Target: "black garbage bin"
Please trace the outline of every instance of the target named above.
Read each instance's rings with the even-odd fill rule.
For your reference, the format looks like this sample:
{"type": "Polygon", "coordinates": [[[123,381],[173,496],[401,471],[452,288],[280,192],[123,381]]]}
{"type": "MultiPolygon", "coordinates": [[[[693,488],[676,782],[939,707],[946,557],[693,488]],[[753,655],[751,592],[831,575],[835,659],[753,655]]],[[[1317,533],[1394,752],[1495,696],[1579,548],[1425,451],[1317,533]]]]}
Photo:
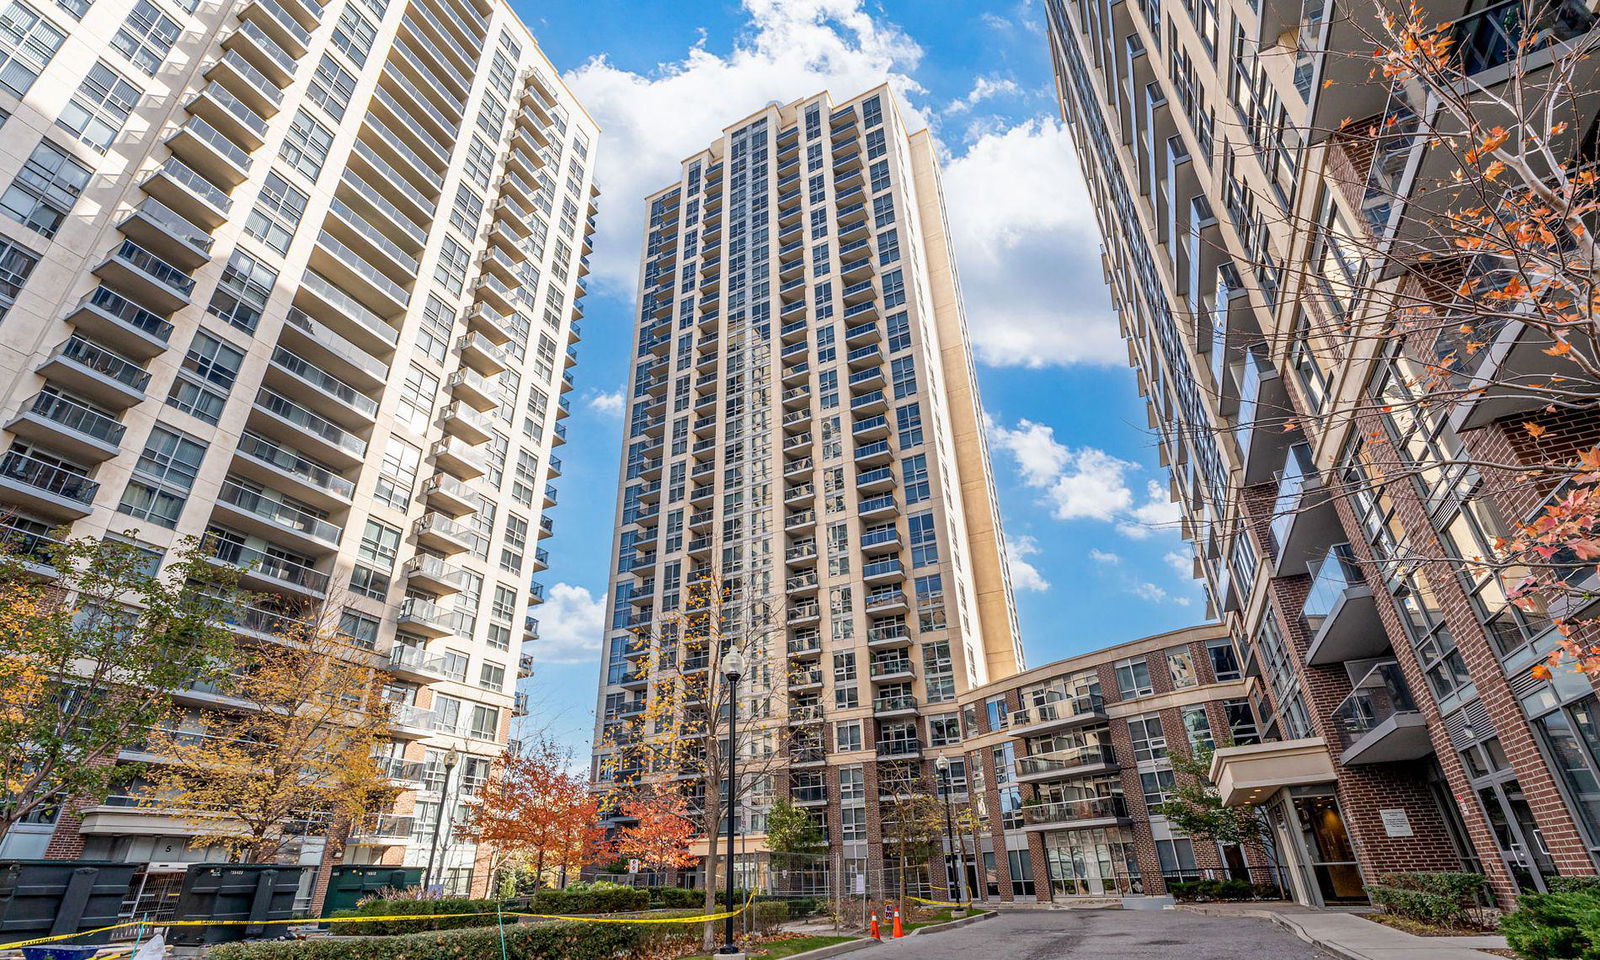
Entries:
{"type": "MultiPolygon", "coordinates": [[[[117,923],[132,880],[140,865],[111,861],[60,860],[0,860],[0,941],[9,942],[37,937],[69,934],[117,923]]],[[[72,942],[82,944],[101,944],[109,941],[110,931],[79,937],[72,942]]]]}
{"type": "Polygon", "coordinates": [[[175,920],[248,921],[252,922],[201,926],[173,926],[167,939],[174,945],[188,946],[205,945],[276,936],[286,932],[285,924],[264,925],[259,921],[292,919],[301,876],[311,867],[271,864],[195,864],[188,867],[176,909],[175,920]]]}

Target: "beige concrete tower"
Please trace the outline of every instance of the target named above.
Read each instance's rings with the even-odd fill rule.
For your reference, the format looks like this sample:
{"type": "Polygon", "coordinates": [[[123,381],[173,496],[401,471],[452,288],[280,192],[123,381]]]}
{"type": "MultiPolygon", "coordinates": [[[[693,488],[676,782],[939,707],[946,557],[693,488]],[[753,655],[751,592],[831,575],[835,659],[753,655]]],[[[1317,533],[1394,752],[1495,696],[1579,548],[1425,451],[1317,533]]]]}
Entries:
{"type": "MultiPolygon", "coordinates": [[[[486,0],[264,0],[224,4],[153,0],[3,1],[0,43],[0,381],[5,450],[0,465],[0,505],[7,536],[28,549],[65,524],[76,535],[130,536],[160,558],[182,536],[206,536],[219,561],[244,567],[246,585],[270,598],[239,616],[239,633],[259,637],[309,603],[332,605],[341,630],[387,671],[395,712],[387,764],[405,791],[394,812],[360,828],[346,861],[423,864],[445,791],[453,808],[482,780],[522,707],[514,687],[528,660],[518,654],[547,534],[570,378],[597,189],[592,181],[597,131],[506,2],[486,0]],[[448,785],[441,755],[453,746],[464,755],[448,785]]],[[[78,855],[163,863],[209,856],[191,823],[139,802],[137,783],[129,794],[12,831],[6,856],[78,855]]],[[[449,887],[467,889],[476,858],[470,844],[440,851],[449,887]]],[[[215,695],[191,689],[180,696],[195,711],[215,695]]],[[[320,841],[307,841],[299,855],[316,863],[320,841]]]]}
{"type": "Polygon", "coordinates": [[[864,871],[881,857],[878,797],[918,771],[931,774],[931,749],[954,741],[958,695],[1021,669],[1022,660],[971,357],[930,135],[905,130],[889,88],[882,86],[836,106],[825,93],[765,109],[732,123],[707,149],[685,160],[678,180],[649,197],[636,345],[596,734],[596,777],[606,780],[606,745],[671,676],[646,670],[634,635],[676,612],[688,583],[718,576],[777,629],[749,632],[745,653],[761,666],[747,685],[751,708],[770,712],[785,770],[749,791],[741,826],[757,849],[771,798],[785,794],[817,811],[850,872],[864,871]]]}

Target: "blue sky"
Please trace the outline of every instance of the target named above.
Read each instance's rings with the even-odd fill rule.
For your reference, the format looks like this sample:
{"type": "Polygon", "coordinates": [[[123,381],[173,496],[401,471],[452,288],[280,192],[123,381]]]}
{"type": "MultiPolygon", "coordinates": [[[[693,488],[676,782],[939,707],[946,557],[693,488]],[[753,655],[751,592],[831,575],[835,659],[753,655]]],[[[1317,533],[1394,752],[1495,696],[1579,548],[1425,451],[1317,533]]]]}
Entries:
{"type": "Polygon", "coordinates": [[[1178,536],[1146,416],[1100,275],[1097,230],[1055,102],[1040,0],[989,3],[951,0],[693,0],[535,4],[514,2],[550,57],[602,128],[598,174],[603,194],[567,447],[545,583],[551,600],[537,610],[544,638],[530,649],[537,661],[530,727],[566,741],[583,757],[590,737],[622,428],[622,388],[628,368],[644,195],[676,179],[679,161],[717,135],[724,126],[771,100],[789,101],[828,88],[841,100],[886,79],[896,87],[909,123],[930,126],[944,151],[946,198],[979,369],[1027,656],[1033,665],[1203,619],[1204,597],[1190,575],[1191,553],[1178,536]]]}

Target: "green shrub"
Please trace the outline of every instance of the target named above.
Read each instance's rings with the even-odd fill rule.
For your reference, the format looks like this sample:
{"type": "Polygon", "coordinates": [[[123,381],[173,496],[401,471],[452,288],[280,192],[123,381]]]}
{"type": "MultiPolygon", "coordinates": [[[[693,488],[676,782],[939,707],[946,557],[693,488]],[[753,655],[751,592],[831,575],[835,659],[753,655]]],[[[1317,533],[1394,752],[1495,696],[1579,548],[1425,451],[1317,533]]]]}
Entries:
{"type": "Polygon", "coordinates": [[[577,915],[643,911],[650,907],[650,890],[609,883],[590,884],[574,884],[563,890],[541,890],[531,898],[528,912],[561,915],[577,915]]]}
{"type": "Polygon", "coordinates": [[[1502,918],[1500,928],[1512,949],[1525,960],[1600,960],[1600,893],[1594,892],[1590,890],[1523,895],[1519,898],[1516,910],[1502,918]]]}
{"type": "MultiPolygon", "coordinates": [[[[439,931],[384,937],[346,937],[285,941],[267,941],[225,944],[211,948],[206,960],[477,960],[501,955],[500,931],[494,928],[478,928],[469,930],[439,931]]],[[[572,922],[537,923],[505,926],[505,954],[508,960],[607,960],[644,955],[653,941],[684,933],[674,925],[652,932],[642,926],[572,922]]]]}
{"type": "Polygon", "coordinates": [[[703,890],[697,890],[673,887],[654,888],[650,891],[653,901],[663,907],[670,908],[690,908],[699,907],[703,905],[705,895],[703,890]]]}
{"type": "Polygon", "coordinates": [[[1205,879],[1186,881],[1173,880],[1166,883],[1168,893],[1176,899],[1187,901],[1248,900],[1256,897],[1256,887],[1247,880],[1230,878],[1225,880],[1205,879]]]}
{"type": "Polygon", "coordinates": [[[1379,883],[1367,886],[1366,890],[1373,904],[1392,914],[1419,922],[1451,927],[1460,926],[1468,921],[1486,884],[1485,878],[1477,874],[1452,872],[1385,873],[1379,877],[1379,883]]]}
{"type": "Polygon", "coordinates": [[[1577,876],[1555,876],[1546,878],[1546,886],[1551,893],[1600,893],[1600,876],[1590,875],[1579,875],[1577,876]]]}
{"type": "Polygon", "coordinates": [[[496,924],[497,901],[461,898],[426,900],[368,900],[353,910],[341,911],[334,916],[383,916],[449,914],[487,914],[446,919],[381,921],[333,924],[332,929],[338,935],[361,936],[379,936],[465,928],[496,924]]]}
{"type": "Polygon", "coordinates": [[[761,936],[769,936],[775,933],[790,916],[789,904],[780,900],[766,900],[753,902],[750,907],[749,925],[754,932],[761,936]]]}

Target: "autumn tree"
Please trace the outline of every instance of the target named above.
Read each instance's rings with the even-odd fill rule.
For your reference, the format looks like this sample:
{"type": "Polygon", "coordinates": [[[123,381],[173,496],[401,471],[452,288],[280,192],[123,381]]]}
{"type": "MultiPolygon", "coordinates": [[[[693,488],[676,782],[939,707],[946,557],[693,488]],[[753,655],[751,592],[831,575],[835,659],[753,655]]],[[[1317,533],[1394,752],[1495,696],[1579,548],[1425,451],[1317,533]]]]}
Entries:
{"type": "Polygon", "coordinates": [[[637,859],[652,870],[659,871],[691,865],[695,859],[689,852],[689,844],[696,832],[689,809],[679,789],[669,783],[661,783],[632,791],[623,799],[620,813],[631,822],[619,829],[612,847],[620,859],[637,859]]]}
{"type": "Polygon", "coordinates": [[[540,737],[517,752],[507,751],[494,764],[487,781],[469,801],[464,821],[456,827],[458,835],[490,851],[490,875],[496,877],[510,865],[530,870],[536,884],[543,884],[548,865],[564,873],[569,867],[578,868],[599,854],[598,846],[603,834],[596,803],[585,781],[570,772],[570,755],[554,743],[540,737]]]}
{"type": "MultiPolygon", "coordinates": [[[[770,649],[783,635],[774,629],[769,600],[752,596],[741,581],[723,579],[704,569],[690,572],[680,608],[637,630],[629,654],[630,668],[652,678],[649,698],[637,701],[626,714],[607,718],[602,775],[619,810],[638,794],[647,800],[662,781],[677,781],[693,835],[708,842],[703,861],[706,912],[714,912],[723,857],[718,840],[725,814],[756,802],[782,761],[777,749],[778,721],[772,716],[772,662],[784,662],[784,651],[770,649]],[[737,647],[748,665],[738,685],[737,720],[733,732],[739,746],[738,771],[731,804],[726,796],[728,722],[733,701],[732,688],[723,674],[724,657],[737,647]]],[[[705,939],[709,945],[714,932],[708,924],[705,939]]]]}
{"type": "Polygon", "coordinates": [[[83,538],[23,544],[13,539],[0,541],[0,839],[19,819],[77,798],[94,802],[131,781],[137,769],[115,762],[120,751],[140,746],[173,715],[173,689],[220,677],[232,653],[232,636],[226,624],[237,601],[236,576],[211,564],[192,540],[176,545],[163,571],[155,571],[150,553],[124,540],[83,538]]]}
{"type": "Polygon", "coordinates": [[[171,726],[154,731],[148,749],[162,760],[150,770],[152,802],[182,811],[202,830],[195,843],[217,844],[241,862],[274,862],[304,834],[324,834],[332,848],[324,856],[337,858],[343,839],[369,816],[391,804],[398,791],[385,776],[377,754],[387,735],[389,702],[381,697],[381,679],[367,652],[352,645],[327,622],[325,613],[302,619],[282,618],[271,642],[261,642],[239,652],[231,673],[219,682],[224,698],[238,705],[201,711],[194,726],[171,726]]]}
{"type": "Polygon", "coordinates": [[[923,777],[918,776],[894,788],[894,793],[880,802],[881,826],[885,861],[892,860],[895,865],[897,902],[906,903],[908,871],[926,867],[929,862],[942,855],[946,829],[945,806],[923,782],[923,777]]]}

